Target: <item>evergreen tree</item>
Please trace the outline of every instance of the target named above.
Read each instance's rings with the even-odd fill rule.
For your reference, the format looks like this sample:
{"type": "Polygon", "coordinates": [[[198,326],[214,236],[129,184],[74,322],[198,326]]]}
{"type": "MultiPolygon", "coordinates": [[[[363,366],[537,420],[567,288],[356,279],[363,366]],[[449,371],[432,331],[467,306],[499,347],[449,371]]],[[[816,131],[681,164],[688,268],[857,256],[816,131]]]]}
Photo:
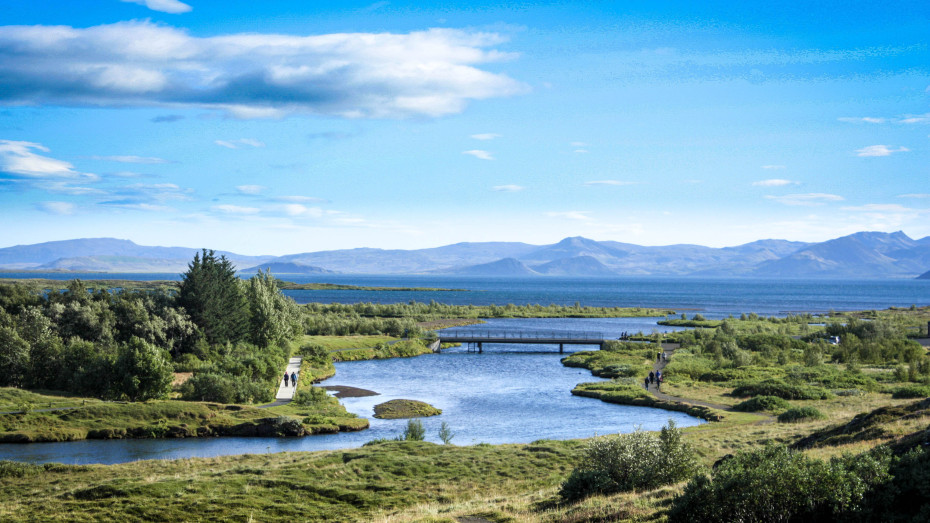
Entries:
{"type": "Polygon", "coordinates": [[[240,341],[244,339],[248,331],[248,307],[242,288],[242,282],[236,275],[235,266],[224,256],[216,257],[213,250],[203,249],[202,254],[196,254],[193,261],[188,264],[188,270],[181,281],[178,300],[194,322],[203,332],[209,342],[215,344],[240,341]]]}

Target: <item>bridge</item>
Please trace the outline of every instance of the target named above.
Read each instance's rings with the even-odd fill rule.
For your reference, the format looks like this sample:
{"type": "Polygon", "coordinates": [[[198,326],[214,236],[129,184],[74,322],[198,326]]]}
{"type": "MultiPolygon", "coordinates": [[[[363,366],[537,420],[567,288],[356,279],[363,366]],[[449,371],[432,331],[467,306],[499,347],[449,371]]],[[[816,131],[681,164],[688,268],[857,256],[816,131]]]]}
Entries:
{"type": "Polygon", "coordinates": [[[483,352],[483,344],[546,344],[559,345],[559,352],[564,353],[564,345],[596,345],[601,348],[607,340],[602,332],[566,332],[544,331],[496,332],[488,331],[456,330],[448,332],[436,332],[438,339],[433,345],[434,352],[439,352],[441,343],[459,343],[476,344],[479,353],[483,352]]]}

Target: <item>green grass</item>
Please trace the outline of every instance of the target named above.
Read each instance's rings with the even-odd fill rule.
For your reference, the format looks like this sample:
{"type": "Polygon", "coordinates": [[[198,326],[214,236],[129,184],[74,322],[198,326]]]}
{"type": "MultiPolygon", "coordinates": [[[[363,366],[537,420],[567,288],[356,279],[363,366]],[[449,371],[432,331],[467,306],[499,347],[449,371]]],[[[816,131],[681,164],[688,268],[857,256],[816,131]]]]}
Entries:
{"type": "Polygon", "coordinates": [[[382,419],[395,419],[433,416],[442,414],[441,410],[421,401],[402,399],[396,399],[383,403],[379,404],[374,407],[374,417],[382,419]]]}

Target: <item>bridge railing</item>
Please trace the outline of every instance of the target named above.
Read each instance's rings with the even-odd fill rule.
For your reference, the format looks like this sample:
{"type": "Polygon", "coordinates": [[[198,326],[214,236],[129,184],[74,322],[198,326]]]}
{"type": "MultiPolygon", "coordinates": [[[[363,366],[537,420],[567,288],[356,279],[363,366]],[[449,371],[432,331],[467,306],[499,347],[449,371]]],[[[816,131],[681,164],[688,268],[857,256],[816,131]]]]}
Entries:
{"type": "Polygon", "coordinates": [[[584,331],[530,331],[508,332],[500,332],[481,330],[447,330],[440,332],[436,332],[436,337],[441,338],[497,339],[512,339],[516,340],[531,339],[555,339],[578,340],[605,340],[604,332],[584,331]]]}

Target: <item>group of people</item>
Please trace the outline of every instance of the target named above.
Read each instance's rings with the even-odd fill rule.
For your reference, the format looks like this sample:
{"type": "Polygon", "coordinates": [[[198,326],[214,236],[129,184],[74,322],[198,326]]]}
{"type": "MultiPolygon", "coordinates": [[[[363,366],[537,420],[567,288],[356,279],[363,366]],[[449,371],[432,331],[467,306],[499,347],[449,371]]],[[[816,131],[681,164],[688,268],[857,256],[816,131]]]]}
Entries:
{"type": "Polygon", "coordinates": [[[655,384],[657,392],[658,391],[662,382],[663,377],[661,371],[651,371],[648,376],[644,380],[645,384],[645,388],[648,390],[651,384],[655,384]]]}
{"type": "Polygon", "coordinates": [[[289,386],[296,387],[298,379],[297,372],[292,372],[289,374],[285,370],[283,378],[284,386],[287,387],[289,386]]]}

